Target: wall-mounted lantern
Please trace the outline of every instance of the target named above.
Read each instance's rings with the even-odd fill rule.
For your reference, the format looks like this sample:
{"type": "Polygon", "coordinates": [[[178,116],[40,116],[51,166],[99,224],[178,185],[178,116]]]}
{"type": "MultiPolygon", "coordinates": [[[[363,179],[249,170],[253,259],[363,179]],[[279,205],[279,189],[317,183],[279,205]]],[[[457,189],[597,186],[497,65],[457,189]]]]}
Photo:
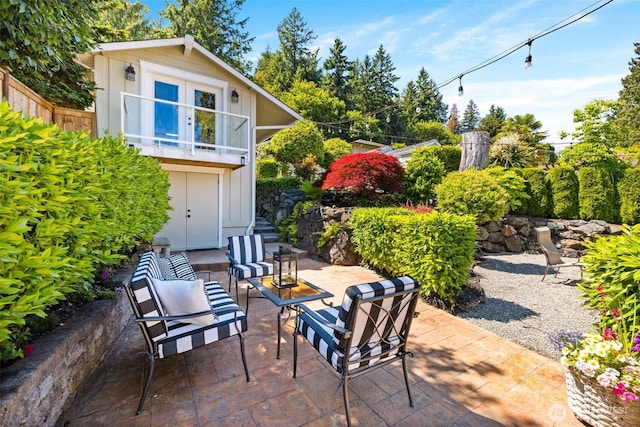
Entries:
{"type": "Polygon", "coordinates": [[[233,89],[230,96],[232,104],[233,103],[238,103],[239,101],[239,93],[234,89],[233,89]]]}
{"type": "Polygon", "coordinates": [[[133,81],[135,81],[136,77],[136,73],[134,68],[131,63],[130,63],[128,67],[126,67],[125,72],[125,74],[126,80],[133,81]]]}

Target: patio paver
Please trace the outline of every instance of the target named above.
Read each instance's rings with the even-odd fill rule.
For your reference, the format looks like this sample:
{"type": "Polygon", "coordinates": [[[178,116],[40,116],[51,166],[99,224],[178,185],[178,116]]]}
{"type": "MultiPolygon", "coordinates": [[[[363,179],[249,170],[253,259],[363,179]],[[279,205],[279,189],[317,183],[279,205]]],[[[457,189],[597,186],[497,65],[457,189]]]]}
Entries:
{"type": "MultiPolygon", "coordinates": [[[[245,382],[237,339],[226,340],[166,359],[158,360],[147,400],[140,416],[135,415],[143,381],[144,345],[138,326],[130,322],[91,382],[58,421],[59,426],[109,425],[114,426],[333,426],[346,424],[339,380],[328,365],[308,343],[299,344],[298,378],[292,379],[292,343],[293,319],[284,326],[280,361],[276,359],[275,306],[265,299],[253,299],[248,316],[249,330],[244,337],[251,382],[245,382]]],[[[400,361],[349,382],[353,424],[357,426],[440,426],[581,426],[567,406],[563,368],[557,362],[481,329],[461,319],[419,301],[410,336],[409,348],[416,356],[408,361],[415,407],[409,407],[400,361]]],[[[381,279],[376,273],[361,267],[334,266],[305,257],[299,261],[299,276],[335,294],[333,304],[339,304],[348,285],[381,279]]],[[[217,272],[214,277],[227,288],[228,278],[225,272],[217,272]]],[[[243,281],[240,298],[243,303],[247,284],[243,281]]],[[[319,308],[323,303],[313,302],[310,306],[319,308]]]]}

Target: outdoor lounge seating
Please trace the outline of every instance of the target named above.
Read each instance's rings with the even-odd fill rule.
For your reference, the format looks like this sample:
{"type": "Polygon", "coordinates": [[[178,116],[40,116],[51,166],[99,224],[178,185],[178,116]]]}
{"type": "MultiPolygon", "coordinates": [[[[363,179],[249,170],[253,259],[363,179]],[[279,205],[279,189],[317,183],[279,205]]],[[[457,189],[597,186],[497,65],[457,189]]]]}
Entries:
{"type": "Polygon", "coordinates": [[[129,284],[126,288],[128,297],[144,338],[149,366],[137,412],[140,414],[152,379],[155,359],[165,358],[236,335],[240,338],[240,349],[247,382],[250,381],[246,360],[242,332],[248,331],[246,315],[216,281],[205,283],[201,280],[192,280],[197,275],[184,254],[168,258],[158,259],[152,251],[142,255],[129,284]],[[167,260],[162,269],[158,266],[160,260],[167,260]]]}
{"type": "MultiPolygon", "coordinates": [[[[273,274],[273,264],[265,261],[265,247],[262,235],[250,235],[234,236],[228,237],[228,248],[227,255],[230,263],[228,268],[229,278],[229,293],[231,289],[232,276],[235,277],[236,297],[236,301],[238,301],[238,281],[250,278],[260,277],[273,274]]],[[[246,309],[248,312],[248,303],[246,309]]]]}
{"type": "Polygon", "coordinates": [[[544,274],[541,280],[543,282],[548,272],[551,268],[555,269],[555,273],[554,277],[556,277],[560,268],[576,266],[582,268],[581,264],[577,261],[565,262],[562,258],[561,253],[554,244],[551,238],[551,233],[549,227],[537,227],[535,229],[539,245],[545,256],[546,260],[546,265],[544,274]]]}
{"type": "Polygon", "coordinates": [[[303,335],[313,346],[332,366],[339,375],[343,389],[343,397],[347,424],[351,426],[348,391],[348,380],[401,359],[410,406],[414,407],[407,373],[406,356],[414,356],[407,348],[407,340],[417,301],[419,286],[412,278],[406,276],[388,280],[351,286],[347,288],[341,306],[313,311],[301,303],[298,307],[299,313],[294,334],[294,354],[293,377],[296,378],[298,345],[297,335],[303,335]]]}

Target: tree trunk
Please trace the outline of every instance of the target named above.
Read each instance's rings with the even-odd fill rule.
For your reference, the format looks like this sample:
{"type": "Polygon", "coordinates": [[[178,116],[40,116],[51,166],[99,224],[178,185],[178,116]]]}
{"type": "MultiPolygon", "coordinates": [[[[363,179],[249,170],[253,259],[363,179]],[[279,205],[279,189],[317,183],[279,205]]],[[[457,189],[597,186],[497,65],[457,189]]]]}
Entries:
{"type": "Polygon", "coordinates": [[[479,169],[486,168],[489,163],[489,133],[484,131],[478,131],[476,132],[467,132],[462,135],[462,154],[459,169],[460,172],[471,168],[479,169]]]}

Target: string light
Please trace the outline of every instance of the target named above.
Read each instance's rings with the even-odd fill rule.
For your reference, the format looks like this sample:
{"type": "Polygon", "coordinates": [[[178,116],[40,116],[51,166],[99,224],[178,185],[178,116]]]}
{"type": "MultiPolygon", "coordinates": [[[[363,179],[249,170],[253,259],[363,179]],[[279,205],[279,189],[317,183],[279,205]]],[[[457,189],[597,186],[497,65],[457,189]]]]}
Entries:
{"type": "Polygon", "coordinates": [[[530,69],[532,65],[531,47],[532,41],[530,38],[528,42],[527,42],[529,50],[528,55],[525,60],[525,63],[524,68],[526,69],[530,69]]]}
{"type": "MultiPolygon", "coordinates": [[[[457,79],[459,80],[458,95],[463,97],[464,91],[461,80],[464,75],[477,71],[505,58],[523,47],[528,46],[529,50],[527,57],[525,59],[525,69],[529,69],[532,65],[531,46],[533,41],[548,35],[570,25],[595,12],[613,2],[613,0],[598,0],[586,7],[528,39],[528,40],[504,51],[481,63],[436,85],[434,89],[440,89],[450,84],[457,79]],[[592,8],[597,5],[599,6],[592,8]],[[577,17],[574,19],[570,18],[577,17]]],[[[331,122],[313,122],[319,125],[349,124],[349,132],[353,132],[353,119],[345,119],[331,122]]],[[[389,109],[398,107],[401,103],[394,104],[385,106],[377,110],[364,114],[364,116],[375,116],[380,113],[389,109]]],[[[418,105],[415,110],[418,115],[421,111],[421,107],[418,105]]],[[[415,139],[396,136],[392,136],[397,139],[415,139]]],[[[385,137],[392,137],[391,135],[382,135],[385,137]]],[[[366,123],[367,131],[370,125],[366,123]]],[[[342,128],[338,128],[341,134],[342,128]]],[[[427,95],[433,95],[434,93],[427,95]]]]}

